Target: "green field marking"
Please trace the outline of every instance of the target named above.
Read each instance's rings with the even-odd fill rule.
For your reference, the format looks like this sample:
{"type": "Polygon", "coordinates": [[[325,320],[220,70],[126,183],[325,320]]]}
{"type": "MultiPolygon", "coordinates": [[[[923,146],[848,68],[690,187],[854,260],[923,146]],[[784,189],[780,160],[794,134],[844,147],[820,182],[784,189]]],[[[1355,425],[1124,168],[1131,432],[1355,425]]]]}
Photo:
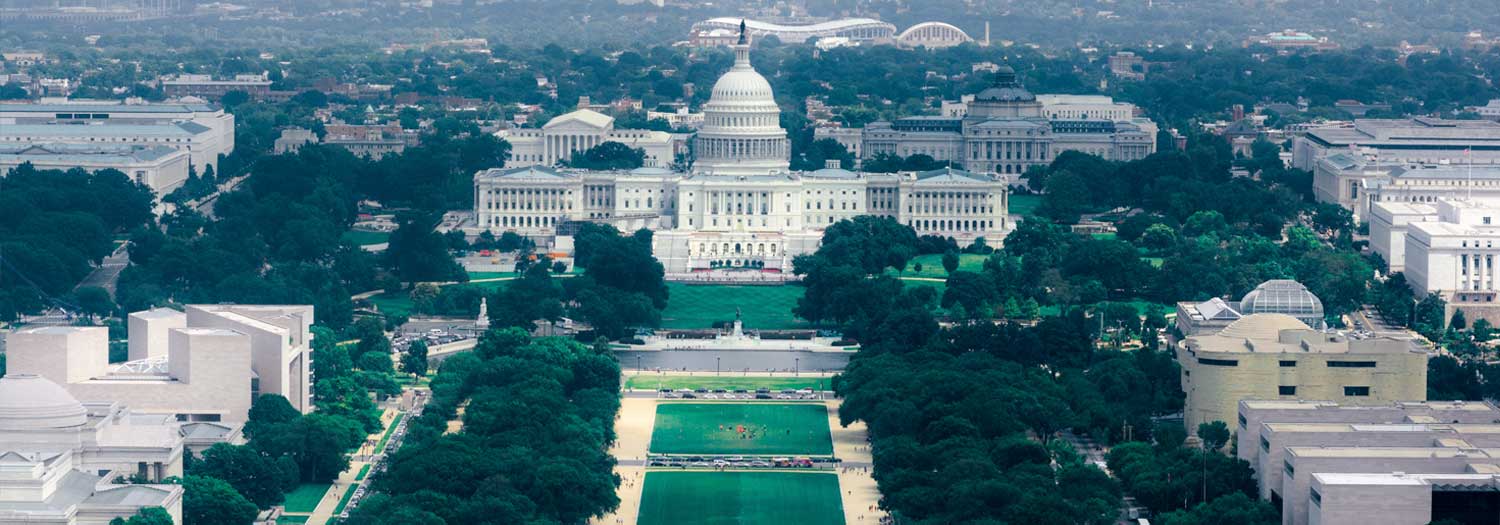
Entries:
{"type": "Polygon", "coordinates": [[[753,403],[659,403],[649,451],[661,454],[730,454],[799,456],[833,454],[826,407],[820,403],[753,403]],[[743,434],[737,431],[743,425],[748,431],[743,434]]]}
{"type": "Polygon", "coordinates": [[[310,513],[314,511],[330,487],[331,483],[303,483],[285,495],[284,508],[286,512],[299,513],[310,513]]]}
{"type": "Polygon", "coordinates": [[[776,391],[787,389],[831,389],[831,377],[736,377],[714,376],[665,376],[646,374],[637,376],[631,376],[627,379],[626,386],[631,388],[653,390],[662,388],[679,389],[723,389],[732,390],[739,389],[754,390],[760,388],[766,388],[776,391]]]}
{"type": "Polygon", "coordinates": [[[1014,215],[1027,216],[1031,216],[1035,214],[1035,210],[1039,207],[1042,201],[1042,196],[1034,194],[1032,195],[1009,195],[1009,201],[1008,212],[1014,215]]]}
{"type": "Polygon", "coordinates": [[[793,285],[742,286],[738,285],[693,285],[677,282],[668,282],[669,295],[668,306],[662,313],[662,328],[675,329],[709,329],[717,321],[733,321],[737,307],[741,310],[744,328],[773,330],[809,328],[809,323],[794,316],[792,310],[805,290],[801,286],[793,285]]]}
{"type": "Polygon", "coordinates": [[[356,230],[347,230],[342,235],[342,239],[347,240],[357,246],[380,244],[388,242],[391,232],[383,232],[356,230]]]}
{"type": "Polygon", "coordinates": [[[638,522],[642,525],[845,525],[837,475],[828,473],[786,472],[687,472],[654,471],[646,473],[638,522]]]}

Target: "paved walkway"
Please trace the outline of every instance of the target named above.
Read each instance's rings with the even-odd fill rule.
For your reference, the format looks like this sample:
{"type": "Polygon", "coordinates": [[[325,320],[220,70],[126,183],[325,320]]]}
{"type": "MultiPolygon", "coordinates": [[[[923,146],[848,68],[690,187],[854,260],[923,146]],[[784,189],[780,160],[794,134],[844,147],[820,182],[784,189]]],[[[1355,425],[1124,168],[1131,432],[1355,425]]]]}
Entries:
{"type": "Polygon", "coordinates": [[[829,422],[836,456],[844,461],[844,465],[837,470],[846,524],[853,525],[861,523],[878,523],[879,517],[886,513],[878,508],[880,494],[871,473],[872,457],[867,440],[867,430],[864,422],[856,422],[846,427],[841,426],[839,418],[840,400],[831,400],[824,402],[828,408],[829,422]]]}
{"type": "MultiPolygon", "coordinates": [[[[330,487],[311,514],[284,514],[290,516],[305,515],[309,516],[307,523],[311,525],[325,525],[336,516],[334,512],[346,492],[353,489],[359,482],[356,478],[365,465],[370,464],[365,461],[351,460],[349,468],[342,472],[330,487]]],[[[388,408],[381,415],[382,429],[366,437],[367,442],[372,441],[378,444],[385,432],[394,424],[396,416],[399,412],[394,409],[388,408]]],[[[373,446],[363,447],[355,452],[356,457],[374,453],[373,446]]]]}
{"type": "Polygon", "coordinates": [[[643,466],[650,442],[657,405],[656,399],[626,398],[621,400],[621,408],[615,424],[617,439],[609,453],[619,462],[614,471],[623,480],[617,492],[621,502],[616,512],[591,520],[592,525],[635,525],[638,518],[645,470],[643,466]]]}

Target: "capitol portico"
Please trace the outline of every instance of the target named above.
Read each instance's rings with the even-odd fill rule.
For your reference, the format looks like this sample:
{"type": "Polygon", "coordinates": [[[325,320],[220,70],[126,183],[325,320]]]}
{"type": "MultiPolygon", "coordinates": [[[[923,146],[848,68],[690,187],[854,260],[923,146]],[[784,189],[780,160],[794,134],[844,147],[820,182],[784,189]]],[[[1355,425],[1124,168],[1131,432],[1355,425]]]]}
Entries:
{"type": "Polygon", "coordinates": [[[534,164],[485,170],[475,175],[475,221],[470,233],[511,231],[547,243],[579,222],[603,222],[627,231],[643,228],[654,230],[653,251],[671,276],[718,268],[747,268],[773,272],[790,271],[793,257],[815,251],[827,226],[861,215],[886,216],[912,227],[918,234],[953,237],[964,245],[982,237],[997,245],[1009,230],[1007,184],[993,175],[946,168],[926,172],[868,173],[845,170],[835,162],[815,171],[790,171],[790,146],[770,84],[749,63],[750,46],[742,39],[735,47],[735,65],[717,81],[704,108],[704,124],[694,139],[695,159],[689,171],[681,172],[650,166],[628,171],[595,171],[552,168],[534,164]]]}

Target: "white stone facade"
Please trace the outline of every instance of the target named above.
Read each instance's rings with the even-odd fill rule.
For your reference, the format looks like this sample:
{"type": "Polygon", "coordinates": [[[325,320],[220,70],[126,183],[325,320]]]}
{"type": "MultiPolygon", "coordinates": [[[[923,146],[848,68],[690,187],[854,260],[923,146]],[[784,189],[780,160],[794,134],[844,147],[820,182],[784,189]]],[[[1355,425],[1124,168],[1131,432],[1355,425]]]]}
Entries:
{"type": "Polygon", "coordinates": [[[554,118],[540,128],[517,128],[501,131],[496,134],[511,144],[511,158],[507,164],[514,166],[554,166],[569,160],[574,152],[582,152],[606,142],[616,142],[645,151],[644,166],[670,166],[675,157],[674,139],[670,133],[658,131],[614,128],[614,118],[592,110],[582,109],[554,118]]]}
{"type": "Polygon", "coordinates": [[[1314,164],[1314,196],[1320,202],[1335,203],[1352,211],[1358,223],[1369,219],[1372,205],[1376,203],[1433,203],[1445,198],[1500,199],[1500,164],[1457,164],[1401,163],[1376,158],[1371,151],[1363,149],[1358,152],[1336,152],[1318,159],[1314,164]]]}
{"type": "Polygon", "coordinates": [[[1061,151],[1077,151],[1116,161],[1139,160],[1155,152],[1156,125],[1148,119],[1134,117],[1134,105],[1113,102],[1109,97],[1064,95],[1033,95],[1020,84],[1013,69],[1004,65],[995,73],[995,85],[982,91],[960,107],[944,105],[944,116],[909,117],[890,122],[874,122],[864,128],[861,158],[868,159],[883,153],[905,157],[917,154],[927,155],[937,160],[955,162],[972,171],[1019,175],[1030,167],[1049,165],[1061,151]]]}
{"type": "Polygon", "coordinates": [[[165,478],[182,475],[184,442],[179,424],[168,416],[136,414],[116,402],[81,402],[57,384],[39,376],[12,372],[0,380],[0,524],[105,525],[117,517],[129,517],[145,507],[162,507],[180,524],[183,487],[161,483],[165,478]],[[123,484],[121,478],[135,476],[143,483],[123,484]]]}
{"type": "Polygon", "coordinates": [[[642,228],[654,229],[653,251],[671,276],[716,268],[751,268],[774,272],[790,271],[793,256],[816,251],[824,229],[838,221],[862,215],[888,216],[912,227],[919,233],[954,237],[967,244],[980,236],[996,246],[1010,229],[1006,183],[992,176],[951,169],[919,173],[859,173],[831,167],[810,172],[790,172],[786,131],[778,126],[779,111],[768,83],[749,66],[749,45],[736,44],[736,65],[717,82],[705,110],[706,123],[695,139],[697,157],[690,171],[682,172],[650,167],[614,173],[530,167],[486,170],[475,175],[475,223],[470,233],[511,231],[536,238],[550,238],[576,220],[609,223],[627,231],[642,228]]]}
{"type": "Polygon", "coordinates": [[[1500,123],[1483,120],[1452,120],[1428,117],[1417,117],[1408,119],[1357,119],[1353,123],[1311,129],[1294,141],[1292,167],[1313,171],[1318,160],[1331,154],[1348,151],[1352,148],[1368,150],[1385,162],[1413,164],[1465,163],[1500,164],[1500,123]]]}
{"type": "Polygon", "coordinates": [[[9,372],[40,375],[61,385],[74,396],[82,399],[119,401],[142,413],[171,415],[182,421],[225,423],[227,435],[246,420],[253,398],[264,393],[280,394],[301,412],[311,412],[310,365],[310,333],[312,306],[203,305],[187,307],[187,312],[160,309],[132,314],[129,320],[129,362],[112,365],[108,363],[108,330],[103,327],[46,327],[23,329],[6,336],[9,372]]]}
{"type": "Polygon", "coordinates": [[[109,169],[119,170],[133,181],[143,184],[150,188],[158,198],[172,192],[183,184],[189,175],[190,157],[187,152],[167,146],[151,146],[112,144],[21,143],[0,143],[0,177],[21,165],[29,163],[38,170],[66,170],[78,168],[93,172],[109,169]]]}
{"type": "Polygon", "coordinates": [[[0,104],[0,143],[48,144],[61,143],[94,145],[107,144],[124,144],[140,146],[166,146],[189,152],[189,162],[201,173],[210,165],[217,171],[219,156],[233,153],[235,145],[234,127],[235,117],[219,108],[200,103],[176,103],[124,104],[107,101],[74,101],[45,99],[40,103],[14,104],[0,104]]]}

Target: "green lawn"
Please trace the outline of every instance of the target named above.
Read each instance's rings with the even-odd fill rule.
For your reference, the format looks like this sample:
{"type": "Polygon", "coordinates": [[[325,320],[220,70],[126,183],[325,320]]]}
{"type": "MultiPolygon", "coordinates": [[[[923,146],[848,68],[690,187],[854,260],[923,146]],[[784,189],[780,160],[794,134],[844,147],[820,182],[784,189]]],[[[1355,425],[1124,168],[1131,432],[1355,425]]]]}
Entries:
{"type": "Polygon", "coordinates": [[[796,285],[764,286],[710,285],[691,285],[683,283],[668,282],[669,298],[667,309],[662,313],[662,327],[672,329],[710,329],[715,321],[733,321],[737,307],[742,311],[745,329],[784,329],[809,328],[808,323],[792,315],[792,310],[803,293],[803,288],[796,285]]]}
{"type": "Polygon", "coordinates": [[[403,413],[397,413],[391,423],[386,429],[376,446],[377,453],[383,450],[388,440],[395,429],[399,425],[405,414],[403,413]]]}
{"type": "Polygon", "coordinates": [[[363,481],[367,474],[370,469],[371,465],[369,464],[364,464],[361,468],[356,477],[356,481],[363,481]]]}
{"type": "Polygon", "coordinates": [[[277,518],[277,525],[294,525],[307,523],[311,516],[294,516],[284,515],[277,518]]]}
{"type": "Polygon", "coordinates": [[[650,449],[652,453],[675,454],[817,455],[833,454],[826,407],[820,404],[763,403],[666,403],[658,405],[650,449]],[[741,425],[749,431],[743,434],[737,431],[741,425]]]}
{"type": "MultiPolygon", "coordinates": [[[[946,279],[949,275],[942,264],[942,254],[928,254],[915,257],[908,263],[907,270],[900,273],[901,277],[925,277],[946,279]],[[922,271],[916,272],[916,264],[922,264],[922,271]]],[[[976,254],[959,254],[959,262],[958,271],[964,271],[977,272],[981,271],[987,256],[976,254]]]]}
{"type": "Polygon", "coordinates": [[[391,234],[387,232],[364,231],[358,230],[349,230],[344,232],[342,238],[350,241],[357,246],[379,244],[387,242],[391,234]]]}
{"type": "Polygon", "coordinates": [[[300,485],[292,491],[286,494],[284,506],[286,512],[299,513],[309,513],[313,512],[331,485],[330,483],[305,483],[300,485]]]}
{"type": "Polygon", "coordinates": [[[1009,213],[1014,215],[1027,216],[1034,215],[1036,208],[1040,206],[1042,199],[1042,195],[1011,195],[1009,199],[1009,213]]]}
{"type": "Polygon", "coordinates": [[[333,516],[337,516],[341,514],[343,510],[350,500],[355,491],[353,485],[346,490],[338,503],[332,513],[333,516]]]}
{"type": "Polygon", "coordinates": [[[829,473],[785,472],[686,472],[655,471],[646,473],[638,523],[646,525],[845,525],[837,475],[829,473]]]}
{"type": "Polygon", "coordinates": [[[830,378],[824,377],[751,377],[697,376],[662,376],[649,374],[629,377],[626,386],[639,389],[655,390],[660,388],[683,389],[725,389],[729,390],[740,389],[752,390],[763,387],[773,390],[810,388],[815,389],[831,389],[830,378]]]}
{"type": "Polygon", "coordinates": [[[483,279],[505,278],[508,277],[512,278],[518,275],[514,272],[468,272],[468,276],[471,282],[472,281],[483,279]]]}

